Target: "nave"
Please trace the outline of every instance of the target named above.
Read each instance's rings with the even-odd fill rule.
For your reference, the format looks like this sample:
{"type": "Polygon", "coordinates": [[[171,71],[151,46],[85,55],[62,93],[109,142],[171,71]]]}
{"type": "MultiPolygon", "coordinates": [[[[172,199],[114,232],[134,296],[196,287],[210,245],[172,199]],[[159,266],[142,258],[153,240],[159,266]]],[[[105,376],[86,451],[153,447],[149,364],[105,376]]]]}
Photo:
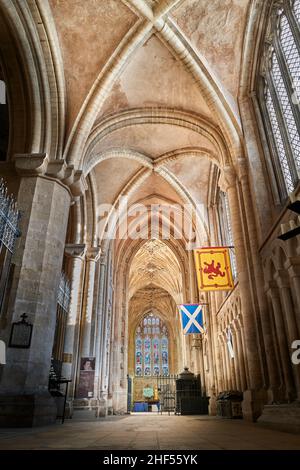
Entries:
{"type": "Polygon", "coordinates": [[[195,417],[174,416],[151,414],[151,416],[137,415],[122,417],[111,417],[100,422],[96,419],[80,418],[66,422],[65,426],[57,425],[41,429],[21,430],[0,430],[0,449],[11,450],[92,450],[96,451],[121,450],[131,451],[138,450],[211,450],[296,450],[300,450],[300,436],[266,429],[254,424],[241,421],[222,420],[214,417],[195,417]]]}

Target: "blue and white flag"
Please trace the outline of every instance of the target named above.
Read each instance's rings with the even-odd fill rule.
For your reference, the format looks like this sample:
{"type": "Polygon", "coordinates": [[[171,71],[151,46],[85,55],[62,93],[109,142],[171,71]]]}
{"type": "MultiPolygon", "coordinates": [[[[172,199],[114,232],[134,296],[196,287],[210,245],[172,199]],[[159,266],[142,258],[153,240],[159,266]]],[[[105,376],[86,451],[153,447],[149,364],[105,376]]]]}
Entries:
{"type": "Polygon", "coordinates": [[[179,310],[182,317],[182,323],[183,331],[185,335],[192,334],[204,334],[203,321],[203,315],[202,306],[198,304],[189,304],[187,305],[180,305],[179,310]]]}

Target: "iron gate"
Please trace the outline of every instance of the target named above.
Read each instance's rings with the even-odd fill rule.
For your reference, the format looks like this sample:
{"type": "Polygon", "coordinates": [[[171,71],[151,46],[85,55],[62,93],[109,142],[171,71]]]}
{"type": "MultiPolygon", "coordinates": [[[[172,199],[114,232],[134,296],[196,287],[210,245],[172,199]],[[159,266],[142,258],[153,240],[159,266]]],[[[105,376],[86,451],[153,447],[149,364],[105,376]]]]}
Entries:
{"type": "Polygon", "coordinates": [[[127,412],[129,415],[132,410],[132,379],[128,374],[127,379],[127,392],[128,390],[127,399],[127,412]]]}
{"type": "Polygon", "coordinates": [[[173,413],[175,414],[176,410],[176,380],[178,377],[178,375],[166,375],[164,376],[157,376],[157,385],[159,404],[159,411],[162,415],[163,412],[173,413]]]}

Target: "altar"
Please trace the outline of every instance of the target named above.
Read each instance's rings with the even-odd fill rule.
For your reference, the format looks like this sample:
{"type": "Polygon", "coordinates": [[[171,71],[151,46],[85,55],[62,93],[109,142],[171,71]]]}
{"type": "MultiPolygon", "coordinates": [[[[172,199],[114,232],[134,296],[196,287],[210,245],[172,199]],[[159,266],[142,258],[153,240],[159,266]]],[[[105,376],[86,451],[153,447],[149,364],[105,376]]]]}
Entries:
{"type": "Polygon", "coordinates": [[[160,409],[160,406],[157,388],[157,386],[154,387],[146,385],[142,390],[141,389],[139,395],[138,399],[135,399],[133,405],[133,412],[150,412],[157,411],[157,413],[160,409]],[[142,398],[141,400],[141,396],[142,394],[142,398]]]}

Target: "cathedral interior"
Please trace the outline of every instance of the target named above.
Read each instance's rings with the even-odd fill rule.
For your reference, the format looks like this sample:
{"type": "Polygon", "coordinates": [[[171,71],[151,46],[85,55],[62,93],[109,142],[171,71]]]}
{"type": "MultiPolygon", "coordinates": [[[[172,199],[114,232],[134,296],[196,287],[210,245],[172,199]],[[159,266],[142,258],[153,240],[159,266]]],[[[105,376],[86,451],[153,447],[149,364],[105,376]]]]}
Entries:
{"type": "MultiPolygon", "coordinates": [[[[257,432],[284,433],[286,442],[300,448],[300,343],[300,0],[0,0],[0,429],[0,449],[10,441],[1,442],[1,430],[56,425],[62,406],[66,429],[81,416],[91,416],[93,426],[109,426],[110,419],[155,419],[184,421],[185,416],[173,416],[177,408],[172,392],[178,380],[190,375],[199,385],[208,426],[240,426],[256,426],[257,432]],[[203,247],[228,248],[233,283],[230,289],[199,289],[194,251],[203,247]],[[202,305],[203,317],[201,334],[183,332],[179,309],[180,305],[202,305]],[[236,401],[235,408],[225,411],[225,395],[236,401]],[[236,412],[241,421],[224,420],[236,412]],[[165,389],[169,394],[164,402],[160,397],[165,389]]],[[[216,288],[219,265],[213,267],[211,277],[216,288]]]]}

